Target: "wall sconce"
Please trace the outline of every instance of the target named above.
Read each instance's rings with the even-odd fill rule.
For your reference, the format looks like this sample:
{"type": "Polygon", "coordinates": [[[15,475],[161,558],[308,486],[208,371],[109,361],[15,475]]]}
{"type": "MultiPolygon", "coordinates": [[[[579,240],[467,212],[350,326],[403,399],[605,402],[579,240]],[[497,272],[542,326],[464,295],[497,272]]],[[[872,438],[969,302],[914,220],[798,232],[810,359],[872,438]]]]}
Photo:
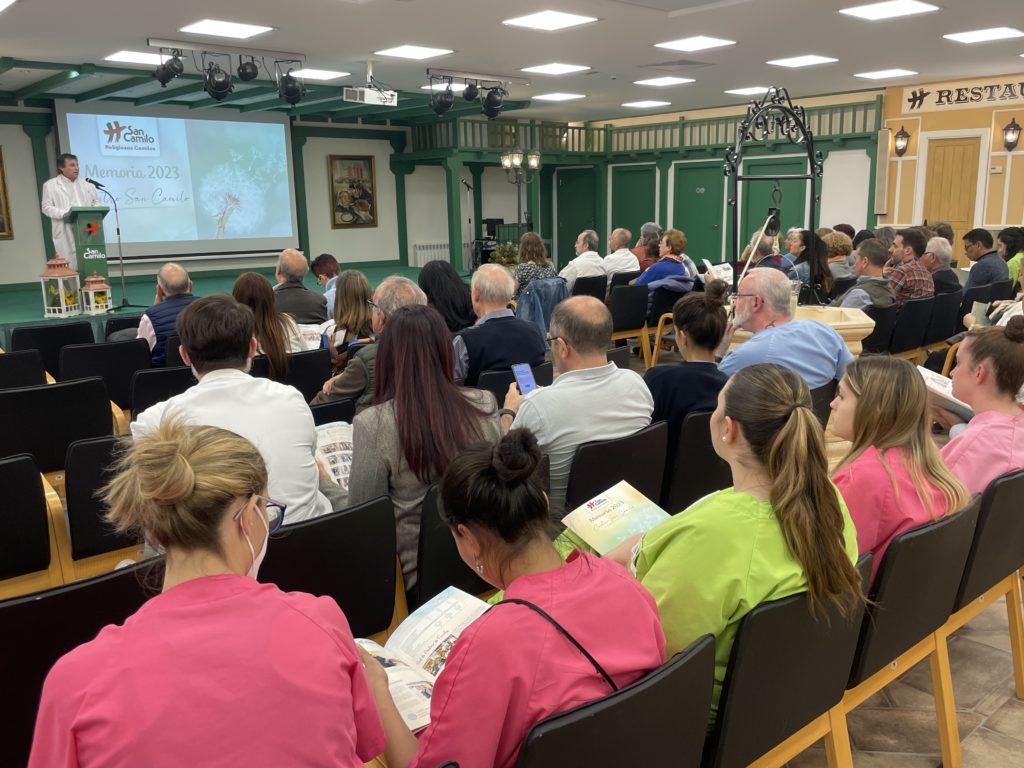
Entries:
{"type": "Polygon", "coordinates": [[[1020,137],[1021,127],[1016,123],[1015,118],[1011,118],[1011,123],[1005,126],[1003,130],[1004,145],[1007,151],[1011,152],[1017,147],[1020,137]]]}
{"type": "Polygon", "coordinates": [[[895,153],[897,157],[902,157],[906,152],[908,148],[910,139],[910,135],[902,125],[900,131],[895,134],[894,143],[895,153]]]}

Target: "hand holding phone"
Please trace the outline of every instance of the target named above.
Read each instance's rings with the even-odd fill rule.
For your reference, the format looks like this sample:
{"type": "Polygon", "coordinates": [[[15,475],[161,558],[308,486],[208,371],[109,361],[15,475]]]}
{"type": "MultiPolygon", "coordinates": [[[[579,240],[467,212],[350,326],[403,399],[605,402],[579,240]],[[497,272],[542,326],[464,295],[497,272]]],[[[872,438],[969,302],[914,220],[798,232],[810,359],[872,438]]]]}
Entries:
{"type": "Polygon", "coordinates": [[[517,364],[512,366],[512,370],[521,395],[526,396],[537,387],[531,368],[528,364],[517,364]]]}

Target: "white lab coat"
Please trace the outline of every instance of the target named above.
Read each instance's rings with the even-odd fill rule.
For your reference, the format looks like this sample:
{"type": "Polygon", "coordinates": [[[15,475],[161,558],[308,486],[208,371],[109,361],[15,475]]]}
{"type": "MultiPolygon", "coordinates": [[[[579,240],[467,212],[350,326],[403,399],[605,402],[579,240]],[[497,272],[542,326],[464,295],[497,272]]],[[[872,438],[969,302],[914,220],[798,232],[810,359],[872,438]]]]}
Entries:
{"type": "Polygon", "coordinates": [[[80,175],[73,183],[62,174],[43,183],[41,209],[42,213],[51,219],[53,240],[55,253],[68,260],[73,268],[77,269],[77,262],[72,225],[67,218],[72,207],[83,206],[95,206],[99,204],[96,188],[80,175]]]}

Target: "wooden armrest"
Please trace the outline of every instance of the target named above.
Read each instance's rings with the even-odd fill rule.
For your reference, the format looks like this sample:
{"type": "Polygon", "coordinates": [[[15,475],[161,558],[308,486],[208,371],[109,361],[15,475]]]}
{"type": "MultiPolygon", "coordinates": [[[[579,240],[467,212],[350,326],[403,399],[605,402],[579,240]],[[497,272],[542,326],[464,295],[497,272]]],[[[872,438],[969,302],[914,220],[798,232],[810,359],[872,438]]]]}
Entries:
{"type": "Polygon", "coordinates": [[[124,411],[111,401],[110,404],[112,415],[113,430],[115,435],[125,435],[129,434],[129,421],[124,411]]]}

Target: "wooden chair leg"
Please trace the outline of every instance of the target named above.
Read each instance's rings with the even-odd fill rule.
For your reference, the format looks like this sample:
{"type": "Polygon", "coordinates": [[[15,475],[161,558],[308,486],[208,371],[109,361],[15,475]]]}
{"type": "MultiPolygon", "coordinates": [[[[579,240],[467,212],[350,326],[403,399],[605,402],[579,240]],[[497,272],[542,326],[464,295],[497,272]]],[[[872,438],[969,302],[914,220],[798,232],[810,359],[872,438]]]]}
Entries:
{"type": "Polygon", "coordinates": [[[962,759],[947,642],[947,636],[941,627],[935,634],[935,647],[929,658],[943,768],[962,768],[962,759]]]}
{"type": "Polygon", "coordinates": [[[651,357],[652,359],[650,336],[650,329],[645,325],[640,335],[640,343],[642,355],[644,362],[645,369],[651,368],[651,357]]]}
{"type": "Polygon", "coordinates": [[[851,744],[845,714],[841,705],[831,708],[828,714],[830,727],[829,732],[825,737],[825,744],[827,764],[830,768],[852,768],[853,764],[851,744]]]}
{"type": "Polygon", "coordinates": [[[1016,577],[1012,579],[1012,586],[1011,591],[1006,597],[1006,604],[1008,616],[1016,695],[1018,699],[1024,699],[1024,617],[1021,612],[1024,608],[1024,591],[1020,580],[1024,577],[1024,569],[1017,572],[1016,577]]]}

